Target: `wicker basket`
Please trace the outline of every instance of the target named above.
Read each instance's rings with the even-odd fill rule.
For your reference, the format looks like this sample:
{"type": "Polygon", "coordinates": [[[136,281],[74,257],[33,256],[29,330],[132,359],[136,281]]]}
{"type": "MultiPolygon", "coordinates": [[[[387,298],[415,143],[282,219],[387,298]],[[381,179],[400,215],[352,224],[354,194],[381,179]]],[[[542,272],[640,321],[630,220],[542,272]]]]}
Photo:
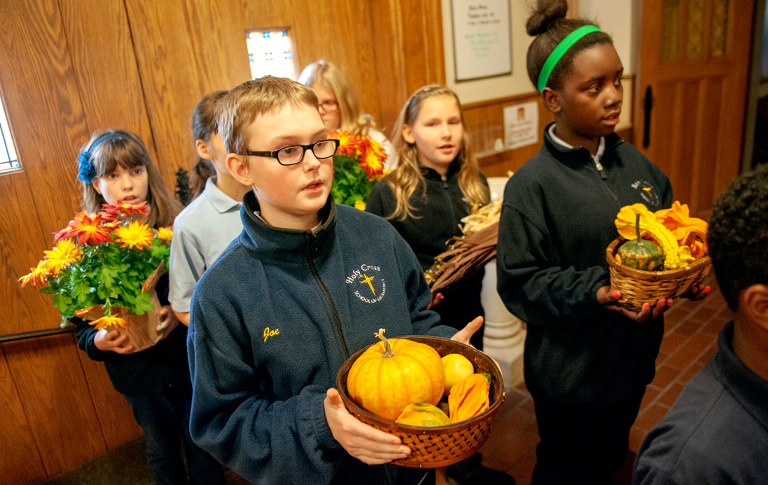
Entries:
{"type": "Polygon", "coordinates": [[[621,294],[618,304],[623,307],[635,311],[640,310],[643,304],[648,303],[653,306],[661,299],[676,298],[690,289],[693,285],[700,285],[711,269],[711,260],[708,255],[697,259],[688,265],[674,270],[654,271],[646,271],[630,268],[616,261],[615,256],[619,246],[626,241],[622,238],[617,238],[606,248],[606,260],[609,266],[611,289],[618,290],[621,294]]]}
{"type": "Polygon", "coordinates": [[[411,454],[406,458],[393,461],[396,465],[415,468],[433,468],[445,466],[458,462],[474,454],[486,441],[490,434],[491,424],[505,397],[502,373],[490,357],[474,348],[464,344],[444,338],[428,336],[406,336],[396,338],[405,338],[430,345],[442,356],[452,353],[456,353],[466,356],[472,363],[476,372],[484,372],[491,375],[489,409],[483,413],[468,420],[449,425],[434,427],[420,427],[400,424],[376,416],[357,405],[348,395],[346,382],[348,373],[353,363],[368,347],[359,350],[344,363],[337,373],[336,386],[348,410],[361,421],[385,432],[398,436],[411,450],[411,454]]]}

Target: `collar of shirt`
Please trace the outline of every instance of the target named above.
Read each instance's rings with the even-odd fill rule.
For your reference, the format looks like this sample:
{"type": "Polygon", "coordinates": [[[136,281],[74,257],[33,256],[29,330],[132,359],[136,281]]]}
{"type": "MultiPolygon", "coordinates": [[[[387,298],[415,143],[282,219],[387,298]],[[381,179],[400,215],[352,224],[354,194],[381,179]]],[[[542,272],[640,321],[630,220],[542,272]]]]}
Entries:
{"type": "MultiPolygon", "coordinates": [[[[604,153],[605,149],[605,137],[600,137],[596,154],[591,155],[595,163],[599,163],[604,153]]],[[[553,123],[549,129],[549,134],[553,141],[566,148],[571,149],[576,148],[559,138],[555,134],[555,124],[553,123]]]]}
{"type": "Polygon", "coordinates": [[[234,200],[222,191],[216,186],[213,176],[206,181],[204,193],[214,208],[220,213],[225,213],[235,209],[239,211],[242,201],[234,200]]]}

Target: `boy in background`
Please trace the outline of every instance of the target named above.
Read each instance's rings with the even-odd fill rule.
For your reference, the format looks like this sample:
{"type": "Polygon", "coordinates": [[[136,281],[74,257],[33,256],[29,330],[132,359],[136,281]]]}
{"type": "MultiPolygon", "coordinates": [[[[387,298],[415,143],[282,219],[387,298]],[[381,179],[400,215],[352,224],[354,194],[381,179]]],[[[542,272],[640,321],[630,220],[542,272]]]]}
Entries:
{"type": "Polygon", "coordinates": [[[411,450],[397,438],[360,422],[346,410],[334,385],[337,370],[352,353],[373,342],[376,330],[386,326],[387,335],[426,334],[450,337],[466,343],[483,320],[476,319],[460,331],[439,324],[439,315],[426,309],[431,295],[416,257],[405,242],[386,220],[353,208],[335,204],[330,194],[337,140],[329,140],[312,89],[290,80],[268,76],[238,85],[223,98],[218,127],[227,152],[226,166],[236,180],[253,188],[244,198],[241,214],[244,230],[200,279],[193,293],[188,345],[194,391],[190,431],[197,444],[251,483],[415,483],[434,481],[434,473],[385,464],[408,455],[411,450]]]}
{"type": "Polygon", "coordinates": [[[648,434],[638,452],[633,480],[635,484],[669,484],[768,483],[768,165],[764,165],[750,173],[739,177],[730,183],[726,191],[715,201],[707,235],[707,244],[717,280],[729,308],[735,312],[734,319],[724,326],[719,336],[717,353],[702,370],[692,377],[664,419],[648,434]]]}

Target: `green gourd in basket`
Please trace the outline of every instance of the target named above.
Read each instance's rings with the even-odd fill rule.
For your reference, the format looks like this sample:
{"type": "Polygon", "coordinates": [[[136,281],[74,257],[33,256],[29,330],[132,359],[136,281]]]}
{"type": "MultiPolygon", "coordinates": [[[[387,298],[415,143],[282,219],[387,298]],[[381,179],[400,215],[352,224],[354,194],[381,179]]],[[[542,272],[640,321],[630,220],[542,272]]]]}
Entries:
{"type": "Polygon", "coordinates": [[[437,407],[428,403],[412,403],[407,405],[396,421],[397,423],[406,425],[428,427],[450,425],[451,421],[444,411],[437,407]]]}
{"type": "Polygon", "coordinates": [[[646,271],[662,270],[664,267],[665,255],[661,248],[655,242],[641,238],[640,225],[640,212],[636,212],[636,221],[635,225],[636,233],[636,239],[626,242],[618,249],[617,254],[622,264],[631,268],[646,271]]]}

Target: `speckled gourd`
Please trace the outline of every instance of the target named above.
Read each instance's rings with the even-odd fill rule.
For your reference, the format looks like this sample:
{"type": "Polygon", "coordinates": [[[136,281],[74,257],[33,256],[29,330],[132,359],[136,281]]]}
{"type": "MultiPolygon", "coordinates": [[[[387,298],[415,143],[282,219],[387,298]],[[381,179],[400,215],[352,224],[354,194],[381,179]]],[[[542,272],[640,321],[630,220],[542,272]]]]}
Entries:
{"type": "Polygon", "coordinates": [[[624,243],[617,251],[617,255],[621,263],[628,267],[641,270],[648,271],[660,270],[664,269],[665,255],[661,248],[656,243],[642,238],[640,230],[640,212],[636,212],[635,231],[636,229],[636,239],[624,243]]]}

